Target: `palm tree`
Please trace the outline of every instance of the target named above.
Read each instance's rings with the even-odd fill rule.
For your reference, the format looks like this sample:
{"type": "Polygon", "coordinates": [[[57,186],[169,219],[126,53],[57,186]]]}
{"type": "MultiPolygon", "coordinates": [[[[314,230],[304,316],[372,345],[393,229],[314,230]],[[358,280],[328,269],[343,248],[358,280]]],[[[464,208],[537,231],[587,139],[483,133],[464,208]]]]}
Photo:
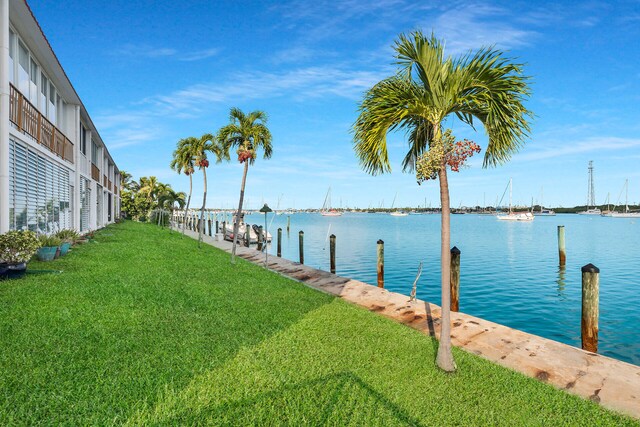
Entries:
{"type": "MultiPolygon", "coordinates": [[[[474,128],[474,119],[482,123],[488,137],[483,166],[493,166],[506,162],[528,138],[530,113],[522,103],[530,94],[526,76],[522,76],[522,65],[510,62],[500,50],[485,48],[458,58],[444,57],[444,44],[432,35],[429,39],[417,30],[408,36],[401,35],[395,45],[396,57],[400,69],[397,74],[381,81],[368,90],[359,108],[359,116],[354,125],[354,149],[362,167],[372,175],[391,171],[387,151],[386,136],[389,131],[400,129],[406,131],[410,149],[403,160],[403,169],[412,171],[419,157],[424,154],[443,152],[442,124],[447,117],[453,116],[474,128]]],[[[455,365],[451,351],[450,322],[450,209],[445,157],[441,156],[436,173],[440,184],[441,213],[441,279],[442,297],[441,336],[437,356],[437,366],[446,371],[455,371],[455,365]]]]}
{"type": "Polygon", "coordinates": [[[132,175],[124,170],[120,170],[119,172],[120,178],[120,190],[121,190],[125,189],[130,190],[130,186],[132,182],[132,175]]]}
{"type": "Polygon", "coordinates": [[[197,139],[194,137],[188,137],[178,141],[176,150],[174,151],[172,160],[170,164],[171,169],[179,173],[183,173],[189,177],[189,192],[185,209],[182,226],[182,232],[185,233],[187,213],[189,209],[192,192],[192,176],[195,170],[194,165],[193,146],[197,143],[197,139]]]}
{"type": "MultiPolygon", "coordinates": [[[[163,192],[159,194],[158,199],[158,208],[162,210],[168,209],[170,212],[170,218],[172,218],[176,203],[181,210],[185,205],[186,194],[183,192],[175,192],[169,185],[168,188],[163,192]]],[[[171,228],[171,221],[170,223],[170,230],[171,228]]]]}
{"type": "Polygon", "coordinates": [[[147,201],[151,203],[154,199],[158,189],[157,187],[159,183],[155,175],[150,177],[144,177],[140,178],[140,185],[139,192],[146,196],[147,201]]]}
{"type": "Polygon", "coordinates": [[[202,136],[192,147],[195,160],[195,166],[199,167],[203,172],[204,180],[204,186],[203,203],[201,209],[198,245],[202,241],[202,237],[204,229],[204,212],[206,204],[207,192],[207,181],[206,168],[210,165],[206,154],[210,152],[216,156],[216,163],[220,163],[224,160],[229,160],[229,146],[208,132],[202,136]]]}
{"type": "Polygon", "coordinates": [[[238,238],[237,238],[243,203],[246,180],[249,165],[254,163],[257,156],[257,152],[261,147],[264,152],[263,156],[264,160],[270,158],[272,154],[272,137],[270,132],[266,125],[267,120],[267,116],[265,112],[257,110],[247,115],[237,108],[230,109],[230,124],[227,125],[220,129],[218,137],[226,147],[237,147],[238,160],[240,164],[244,163],[244,168],[238,208],[234,224],[232,253],[231,254],[231,262],[235,263],[235,255],[238,238]]]}

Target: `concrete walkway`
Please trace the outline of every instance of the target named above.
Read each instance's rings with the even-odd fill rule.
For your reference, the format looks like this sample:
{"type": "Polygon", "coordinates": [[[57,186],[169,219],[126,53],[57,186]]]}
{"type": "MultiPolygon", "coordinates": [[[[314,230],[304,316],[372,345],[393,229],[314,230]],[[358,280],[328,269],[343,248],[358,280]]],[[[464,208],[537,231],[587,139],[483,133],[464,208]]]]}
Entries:
{"type": "MultiPolygon", "coordinates": [[[[452,323],[452,344],[458,347],[496,363],[598,403],[607,408],[640,418],[640,367],[551,340],[517,330],[462,313],[451,313],[452,323]]],[[[421,300],[410,302],[408,296],[392,292],[358,281],[336,275],[288,260],[270,255],[268,268],[318,290],[331,294],[380,314],[437,338],[440,333],[440,307],[421,300]]],[[[265,256],[254,249],[238,246],[236,255],[251,262],[264,266],[265,256]]],[[[204,242],[227,252],[231,251],[231,243],[204,236],[204,242]]],[[[189,236],[197,239],[197,233],[186,231],[189,236]]]]}

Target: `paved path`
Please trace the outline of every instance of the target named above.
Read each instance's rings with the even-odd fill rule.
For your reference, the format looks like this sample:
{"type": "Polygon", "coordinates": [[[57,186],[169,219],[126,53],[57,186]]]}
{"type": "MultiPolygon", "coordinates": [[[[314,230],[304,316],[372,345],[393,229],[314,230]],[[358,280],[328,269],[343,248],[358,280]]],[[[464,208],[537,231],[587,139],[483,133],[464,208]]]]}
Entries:
{"type": "MultiPolygon", "coordinates": [[[[462,313],[452,313],[452,344],[496,363],[598,403],[606,407],[640,419],[640,367],[551,340],[517,330],[462,313]]],[[[269,255],[269,269],[301,282],[315,289],[331,294],[407,325],[437,338],[440,333],[440,307],[421,300],[410,302],[408,296],[392,292],[355,280],[339,276],[285,259],[269,255]]],[[[254,249],[238,246],[236,255],[256,264],[264,265],[265,256],[254,249]]],[[[231,243],[204,236],[204,242],[227,252],[231,252],[231,243]]],[[[197,239],[197,233],[186,231],[188,235],[197,239]]]]}

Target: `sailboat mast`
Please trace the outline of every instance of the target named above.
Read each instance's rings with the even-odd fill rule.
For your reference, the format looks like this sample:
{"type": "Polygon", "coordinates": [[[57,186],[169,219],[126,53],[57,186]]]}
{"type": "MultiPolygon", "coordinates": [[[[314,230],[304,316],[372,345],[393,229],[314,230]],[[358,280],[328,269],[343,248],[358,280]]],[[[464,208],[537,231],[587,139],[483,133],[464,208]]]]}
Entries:
{"type": "Polygon", "coordinates": [[[509,187],[509,213],[512,213],[512,178],[510,178],[509,187]]]}

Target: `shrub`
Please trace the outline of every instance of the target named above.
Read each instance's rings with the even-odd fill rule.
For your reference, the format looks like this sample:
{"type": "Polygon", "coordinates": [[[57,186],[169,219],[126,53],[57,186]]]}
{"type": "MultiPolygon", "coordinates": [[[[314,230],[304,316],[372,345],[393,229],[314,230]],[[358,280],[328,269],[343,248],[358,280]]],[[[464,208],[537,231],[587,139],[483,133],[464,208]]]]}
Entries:
{"type": "Polygon", "coordinates": [[[58,232],[54,234],[54,236],[62,240],[62,242],[69,243],[73,243],[79,238],[79,234],[76,230],[70,229],[63,229],[58,232]]]}
{"type": "Polygon", "coordinates": [[[62,240],[54,235],[42,235],[40,236],[39,237],[40,245],[43,247],[55,247],[59,246],[62,242],[62,240]]]}
{"type": "Polygon", "coordinates": [[[29,261],[41,245],[37,236],[33,231],[10,231],[0,236],[0,262],[5,263],[20,263],[29,261]]]}

